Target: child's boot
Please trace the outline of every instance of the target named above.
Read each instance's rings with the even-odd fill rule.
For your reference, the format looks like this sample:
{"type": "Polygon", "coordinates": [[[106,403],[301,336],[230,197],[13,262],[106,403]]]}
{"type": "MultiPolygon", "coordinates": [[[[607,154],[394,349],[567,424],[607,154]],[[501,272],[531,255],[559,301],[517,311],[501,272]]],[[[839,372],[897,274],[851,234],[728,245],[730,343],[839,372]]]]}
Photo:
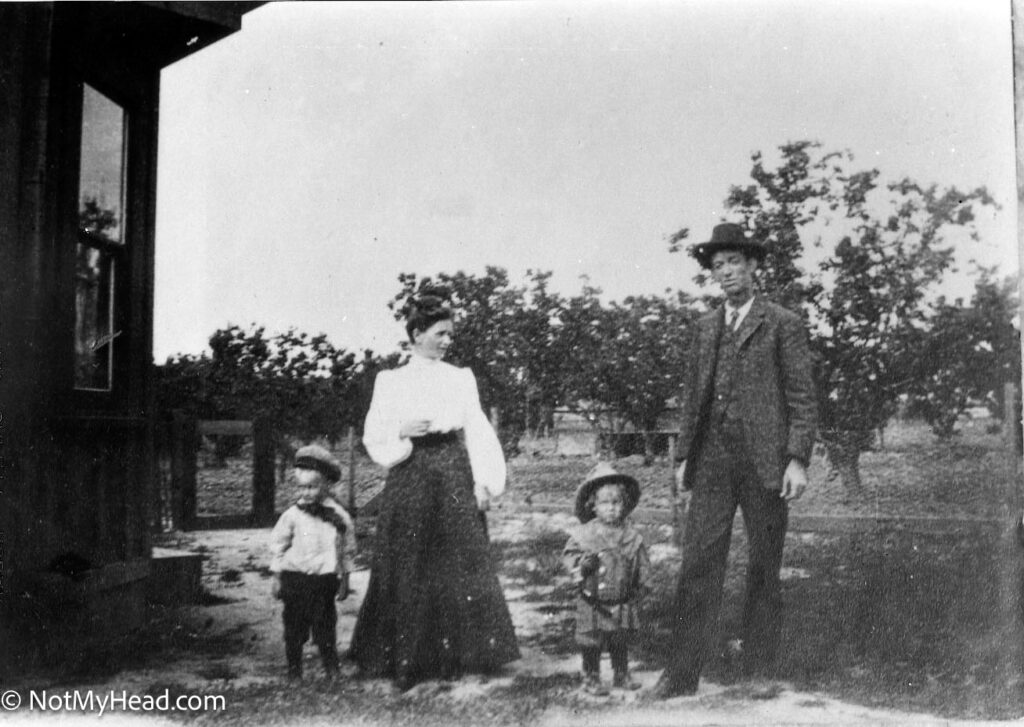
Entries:
{"type": "Polygon", "coordinates": [[[608,696],[610,692],[607,687],[602,684],[599,673],[600,667],[600,648],[585,647],[582,651],[583,669],[583,683],[582,688],[584,693],[594,696],[608,696]]]}
{"type": "Polygon", "coordinates": [[[625,642],[616,642],[611,645],[610,650],[610,654],[614,676],[612,685],[616,688],[631,690],[635,690],[640,688],[641,684],[633,679],[628,668],[628,651],[625,642]]]}
{"type": "Polygon", "coordinates": [[[601,681],[598,673],[585,673],[583,679],[583,691],[587,694],[593,696],[608,696],[611,692],[601,681]]]}

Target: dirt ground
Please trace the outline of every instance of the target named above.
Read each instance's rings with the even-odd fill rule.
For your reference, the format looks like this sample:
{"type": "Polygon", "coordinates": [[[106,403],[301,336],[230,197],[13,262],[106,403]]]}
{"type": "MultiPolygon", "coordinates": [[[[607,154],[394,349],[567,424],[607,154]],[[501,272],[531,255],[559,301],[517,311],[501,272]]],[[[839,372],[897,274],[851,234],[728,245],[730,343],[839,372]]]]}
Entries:
{"type": "MultiPolygon", "coordinates": [[[[269,597],[270,581],[266,572],[268,530],[220,530],[177,535],[165,545],[205,553],[203,581],[209,604],[189,607],[176,628],[197,630],[208,643],[223,643],[226,647],[219,651],[173,648],[161,654],[161,661],[89,684],[75,685],[77,692],[123,690],[130,694],[150,694],[155,685],[171,685],[190,694],[228,694],[246,686],[283,682],[283,653],[279,603],[269,597]]],[[[645,702],[644,695],[660,675],[638,663],[634,674],[645,687],[636,693],[613,693],[599,710],[552,705],[534,723],[538,725],[787,725],[791,724],[866,725],[918,725],[989,724],[980,722],[957,722],[926,715],[877,710],[837,701],[818,694],[793,691],[785,682],[738,690],[703,680],[698,695],[659,702],[645,702]]],[[[503,584],[522,648],[522,658],[496,677],[468,676],[453,686],[430,681],[415,686],[412,693],[452,700],[485,700],[489,692],[508,686],[520,676],[543,677],[577,674],[580,662],[575,654],[552,656],[529,644],[564,604],[543,599],[544,589],[505,579],[503,584]]],[[[567,514],[491,514],[491,538],[512,543],[566,527],[572,522],[567,514]]],[[[352,577],[353,595],[339,605],[338,643],[342,650],[347,646],[370,572],[362,569],[352,577]]],[[[145,715],[103,714],[105,724],[136,722],[178,724],[156,714],[145,715]]],[[[369,680],[363,687],[385,699],[404,699],[385,681],[369,680]]],[[[50,723],[57,714],[22,709],[13,722],[50,723]]],[[[362,717],[340,715],[335,719],[310,721],[305,724],[375,724],[362,717]]],[[[313,648],[307,645],[307,679],[316,679],[319,669],[313,648]]],[[[68,712],[59,715],[61,723],[98,718],[95,714],[68,712]]],[[[666,557],[665,546],[654,547],[653,558],[666,557]]],[[[204,721],[216,722],[216,716],[206,713],[204,721]]],[[[346,677],[351,675],[352,666],[346,666],[346,677]]]]}

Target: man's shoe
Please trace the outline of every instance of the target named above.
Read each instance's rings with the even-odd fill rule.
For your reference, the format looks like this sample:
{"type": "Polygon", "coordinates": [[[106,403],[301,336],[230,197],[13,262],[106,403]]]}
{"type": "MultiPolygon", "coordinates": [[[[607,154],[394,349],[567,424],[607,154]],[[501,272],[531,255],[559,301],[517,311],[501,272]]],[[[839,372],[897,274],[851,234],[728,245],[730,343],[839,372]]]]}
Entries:
{"type": "Polygon", "coordinates": [[[398,691],[403,693],[409,691],[416,684],[416,680],[408,673],[399,673],[394,680],[394,684],[398,691]]]}
{"type": "Polygon", "coordinates": [[[663,674],[653,688],[645,695],[647,700],[664,700],[677,697],[692,696],[697,693],[699,679],[680,679],[672,677],[667,674],[663,674]]]}
{"type": "Polygon", "coordinates": [[[613,688],[624,689],[632,691],[639,689],[642,685],[637,681],[633,679],[630,673],[627,670],[626,672],[615,673],[613,680],[613,688]]]}
{"type": "Polygon", "coordinates": [[[732,639],[726,642],[722,654],[723,662],[727,668],[740,669],[742,670],[745,658],[744,645],[742,639],[732,639]]]}

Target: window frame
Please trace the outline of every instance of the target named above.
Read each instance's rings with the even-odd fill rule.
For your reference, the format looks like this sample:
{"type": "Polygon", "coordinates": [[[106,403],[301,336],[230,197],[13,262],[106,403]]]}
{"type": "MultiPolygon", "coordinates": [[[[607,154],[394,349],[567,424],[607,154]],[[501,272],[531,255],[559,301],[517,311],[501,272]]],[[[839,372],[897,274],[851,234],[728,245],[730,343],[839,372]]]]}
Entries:
{"type": "Polygon", "coordinates": [[[77,44],[56,60],[54,77],[60,120],[51,137],[55,158],[61,158],[55,201],[57,211],[55,236],[58,284],[51,351],[61,394],[54,412],[58,419],[100,419],[142,424],[152,410],[152,311],[156,193],[157,127],[159,96],[159,74],[126,61],[114,51],[94,53],[83,44],[77,44]],[[87,243],[113,256],[115,272],[112,301],[114,308],[111,332],[120,333],[111,340],[113,360],[109,389],[79,388],[76,382],[76,257],[83,233],[79,224],[81,182],[83,101],[86,83],[119,106],[124,111],[124,183],[121,244],[114,245],[90,238],[87,243]]]}

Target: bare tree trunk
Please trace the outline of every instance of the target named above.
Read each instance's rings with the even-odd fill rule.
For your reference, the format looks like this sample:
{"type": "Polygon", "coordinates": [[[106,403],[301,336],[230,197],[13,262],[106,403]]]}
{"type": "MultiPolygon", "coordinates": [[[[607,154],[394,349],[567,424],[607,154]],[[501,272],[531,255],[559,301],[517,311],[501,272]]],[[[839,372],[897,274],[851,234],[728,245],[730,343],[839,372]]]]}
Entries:
{"type": "Polygon", "coordinates": [[[654,438],[653,433],[649,430],[645,430],[642,434],[644,449],[644,466],[650,466],[653,461],[655,456],[654,451],[654,438]]]}
{"type": "Polygon", "coordinates": [[[845,444],[836,443],[826,445],[829,462],[839,476],[844,489],[848,492],[861,492],[863,488],[859,470],[859,459],[860,451],[858,447],[845,444]]]}

